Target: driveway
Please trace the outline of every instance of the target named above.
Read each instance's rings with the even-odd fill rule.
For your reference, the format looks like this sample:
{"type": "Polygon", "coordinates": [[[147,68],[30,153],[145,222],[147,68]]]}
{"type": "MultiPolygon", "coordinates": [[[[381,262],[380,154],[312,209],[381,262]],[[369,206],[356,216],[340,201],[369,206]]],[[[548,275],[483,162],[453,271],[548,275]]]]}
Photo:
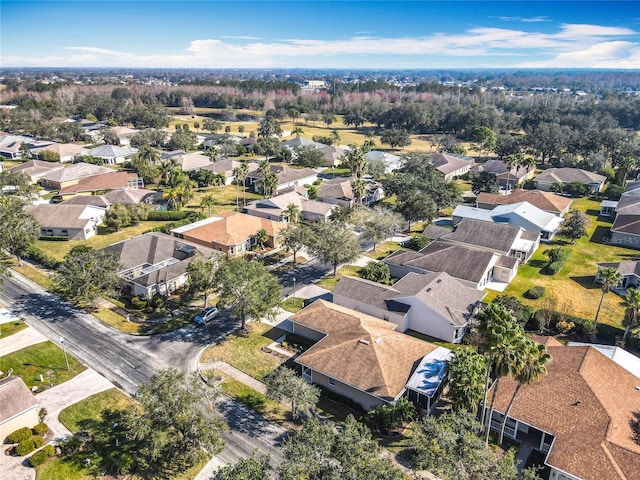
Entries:
{"type": "Polygon", "coordinates": [[[49,339],[38,331],[31,327],[28,327],[7,337],[0,339],[0,357],[14,352],[35,344],[47,341],[49,339]]]}
{"type": "Polygon", "coordinates": [[[95,394],[109,389],[114,387],[114,385],[95,371],[91,369],[88,369],[70,380],[36,395],[36,397],[41,407],[47,409],[47,414],[44,421],[50,428],[53,432],[55,441],[61,440],[71,435],[71,432],[59,422],[58,417],[59,413],[65,408],[95,394]]]}

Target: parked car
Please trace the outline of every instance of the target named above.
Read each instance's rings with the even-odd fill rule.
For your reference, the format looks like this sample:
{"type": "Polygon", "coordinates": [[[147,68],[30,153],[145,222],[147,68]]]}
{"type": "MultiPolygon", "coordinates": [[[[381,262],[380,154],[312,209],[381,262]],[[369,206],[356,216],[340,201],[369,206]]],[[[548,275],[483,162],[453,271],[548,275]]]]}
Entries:
{"type": "Polygon", "coordinates": [[[195,322],[202,325],[207,323],[218,315],[219,311],[216,306],[209,306],[198,313],[194,318],[195,322]]]}

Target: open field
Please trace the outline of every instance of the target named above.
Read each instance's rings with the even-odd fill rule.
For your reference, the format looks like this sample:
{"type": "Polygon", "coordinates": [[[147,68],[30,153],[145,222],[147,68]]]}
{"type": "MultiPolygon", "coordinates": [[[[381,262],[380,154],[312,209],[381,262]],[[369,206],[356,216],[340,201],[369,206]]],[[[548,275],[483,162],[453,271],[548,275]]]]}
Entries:
{"type": "Polygon", "coordinates": [[[237,333],[228,336],[218,344],[209,346],[201,358],[201,363],[212,362],[219,358],[231,365],[256,379],[261,380],[280,365],[278,359],[266,353],[260,351],[260,347],[267,345],[286,333],[284,331],[266,324],[252,322],[247,324],[248,334],[237,333]]]}
{"type": "MultiPolygon", "coordinates": [[[[555,276],[541,275],[540,270],[549,261],[543,253],[545,249],[564,244],[563,240],[556,240],[549,245],[542,244],[529,262],[519,268],[519,272],[504,293],[516,297],[523,302],[537,308],[541,308],[545,298],[535,300],[526,299],[522,296],[525,291],[534,286],[539,285],[546,288],[547,294],[555,297],[560,308],[564,303],[571,314],[588,319],[593,319],[601,296],[600,286],[593,282],[597,268],[595,263],[631,260],[640,258],[640,251],[604,244],[603,239],[608,233],[610,222],[598,218],[599,203],[588,199],[574,199],[572,207],[586,212],[591,221],[587,236],[577,240],[575,245],[566,245],[573,253],[566,266],[555,276]]],[[[605,298],[598,322],[620,327],[624,310],[620,304],[621,298],[610,292],[605,298]]],[[[497,292],[489,292],[485,301],[495,298],[497,292]]]]}

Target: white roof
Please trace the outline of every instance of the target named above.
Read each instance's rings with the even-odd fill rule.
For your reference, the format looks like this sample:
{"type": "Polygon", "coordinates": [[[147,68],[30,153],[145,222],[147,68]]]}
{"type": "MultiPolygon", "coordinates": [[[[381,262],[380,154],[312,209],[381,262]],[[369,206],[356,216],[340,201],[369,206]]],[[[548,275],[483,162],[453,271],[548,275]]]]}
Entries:
{"type": "Polygon", "coordinates": [[[222,219],[222,217],[213,216],[206,219],[191,223],[171,230],[172,233],[183,233],[192,229],[218,221],[222,219]]]}
{"type": "Polygon", "coordinates": [[[619,347],[608,345],[595,344],[576,342],[568,342],[567,346],[590,346],[594,348],[611,359],[616,363],[636,377],[640,379],[640,359],[634,355],[631,354],[619,347]]]}
{"type": "Polygon", "coordinates": [[[408,381],[405,387],[432,398],[438,390],[439,387],[446,377],[447,373],[447,362],[451,359],[453,352],[449,349],[443,347],[439,347],[434,350],[423,357],[418,367],[408,381]]]}
{"type": "Polygon", "coordinates": [[[535,231],[539,232],[546,231],[552,232],[557,230],[563,221],[563,219],[551,213],[542,210],[527,202],[517,203],[497,206],[491,210],[459,205],[454,209],[453,216],[455,217],[468,218],[499,223],[507,223],[511,225],[519,226],[527,230],[535,231]]]}
{"type": "Polygon", "coordinates": [[[88,151],[87,154],[91,156],[106,158],[113,158],[126,157],[134,154],[138,151],[136,148],[125,146],[124,147],[113,145],[103,145],[88,151]]]}

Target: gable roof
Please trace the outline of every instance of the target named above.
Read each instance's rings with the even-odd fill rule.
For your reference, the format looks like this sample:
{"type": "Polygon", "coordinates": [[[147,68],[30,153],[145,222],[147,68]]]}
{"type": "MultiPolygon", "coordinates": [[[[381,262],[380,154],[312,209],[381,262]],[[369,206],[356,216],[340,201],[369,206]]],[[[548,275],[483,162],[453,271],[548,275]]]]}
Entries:
{"type": "Polygon", "coordinates": [[[606,182],[606,176],[585,170],[576,168],[562,167],[564,168],[550,168],[544,171],[534,179],[537,182],[550,184],[559,183],[570,183],[576,181],[587,184],[596,183],[600,184],[606,182]]]}
{"type": "MultiPolygon", "coordinates": [[[[312,168],[304,167],[306,168],[296,169],[287,166],[279,165],[270,165],[270,171],[278,176],[279,184],[284,184],[311,177],[318,175],[312,168]]],[[[260,178],[260,173],[257,169],[252,170],[247,177],[256,179],[260,178]]]]}
{"type": "Polygon", "coordinates": [[[103,195],[78,195],[64,201],[60,203],[63,205],[91,205],[102,208],[106,209],[110,207],[112,203],[103,195]]]}
{"type": "Polygon", "coordinates": [[[105,167],[83,162],[79,162],[60,169],[57,169],[48,173],[41,178],[53,182],[62,183],[105,173],[113,173],[115,170],[105,167]]]}
{"type": "Polygon", "coordinates": [[[618,202],[615,208],[616,214],[631,215],[640,215],[640,196],[628,195],[626,196],[622,196],[618,202]]]}
{"type": "Polygon", "coordinates": [[[432,240],[436,240],[441,238],[452,233],[452,230],[448,228],[442,227],[435,225],[428,225],[423,232],[423,236],[427,238],[432,240]]]}
{"type": "Polygon", "coordinates": [[[0,424],[4,423],[12,418],[36,407],[38,403],[33,394],[32,394],[20,376],[10,376],[0,380],[0,424]]]}
{"type": "Polygon", "coordinates": [[[137,152],[138,150],[135,148],[127,146],[109,145],[102,145],[100,146],[88,151],[87,154],[91,156],[105,158],[110,158],[127,157],[131,156],[137,152]]]}
{"type": "Polygon", "coordinates": [[[88,223],[100,222],[105,210],[105,209],[89,205],[61,204],[42,204],[25,207],[25,211],[33,216],[41,227],[52,227],[66,229],[84,229],[88,223]]]}
{"type": "Polygon", "coordinates": [[[296,137],[282,142],[283,146],[284,146],[290,149],[301,146],[312,146],[318,148],[326,147],[327,145],[321,143],[308,140],[300,137],[296,137]]]}
{"type": "Polygon", "coordinates": [[[37,147],[30,150],[33,152],[39,154],[44,151],[48,151],[56,153],[61,157],[83,153],[87,152],[88,149],[82,146],[74,144],[68,143],[63,144],[59,143],[53,143],[53,144],[37,147]]]}
{"type": "Polygon", "coordinates": [[[490,210],[483,209],[464,205],[458,205],[454,210],[453,217],[470,218],[486,221],[518,225],[528,230],[543,231],[553,231],[557,230],[562,222],[562,218],[548,212],[542,210],[526,202],[519,202],[513,204],[503,205],[499,205],[490,210]]]}
{"type": "Polygon", "coordinates": [[[470,218],[464,218],[456,227],[454,231],[440,237],[440,240],[484,247],[498,251],[509,252],[513,245],[521,236],[524,231],[521,227],[513,225],[483,221],[470,218]]]}
{"type": "Polygon", "coordinates": [[[628,233],[626,234],[640,235],[640,215],[634,214],[629,215],[621,214],[617,214],[615,218],[614,222],[610,229],[611,232],[628,233]]]}
{"type": "Polygon", "coordinates": [[[174,233],[183,234],[207,242],[214,242],[221,245],[234,246],[244,242],[255,235],[260,229],[264,229],[270,237],[276,237],[286,226],[286,224],[246,214],[229,211],[225,211],[207,219],[177,228],[171,231],[174,233]]]}
{"type": "Polygon", "coordinates": [[[144,286],[150,286],[176,278],[186,273],[188,265],[196,254],[206,257],[219,253],[213,250],[166,234],[153,232],[116,243],[104,248],[103,251],[114,253],[118,258],[121,268],[120,274],[129,280],[144,286]]]}
{"type": "Polygon", "coordinates": [[[466,156],[447,153],[437,152],[430,155],[429,157],[434,166],[440,171],[446,175],[454,172],[466,166],[470,166],[474,163],[474,159],[466,156]]]}
{"type": "Polygon", "coordinates": [[[142,188],[118,188],[107,192],[104,196],[107,200],[113,204],[120,204],[127,205],[143,203],[151,198],[157,197],[161,197],[162,193],[154,190],[150,190],[142,188]]]}
{"type": "Polygon", "coordinates": [[[115,171],[112,170],[108,173],[100,174],[80,179],[76,184],[63,187],[60,191],[61,195],[83,192],[90,192],[98,190],[107,190],[117,188],[125,188],[129,186],[129,180],[138,178],[137,174],[130,173],[123,171],[115,171]]]}
{"type": "MultiPolygon", "coordinates": [[[[640,410],[640,391],[636,388],[639,380],[633,375],[594,348],[587,346],[549,346],[546,351],[553,357],[547,368],[548,373],[539,380],[522,386],[511,409],[511,416],[554,435],[555,440],[546,463],[585,480],[617,479],[622,480],[640,480],[640,446],[635,442],[631,424],[640,410]]],[[[496,408],[504,413],[517,384],[513,379],[506,377],[501,380],[496,399],[496,408]]]]}
{"type": "Polygon", "coordinates": [[[6,170],[17,173],[21,173],[31,178],[38,177],[50,172],[51,172],[65,168],[62,164],[36,160],[28,160],[28,161],[18,164],[6,170]]]}
{"type": "Polygon", "coordinates": [[[536,168],[532,167],[521,166],[509,168],[506,162],[497,159],[493,159],[471,167],[470,171],[477,173],[484,172],[496,175],[508,174],[520,180],[536,168]]]}
{"type": "Polygon", "coordinates": [[[395,325],[365,314],[321,300],[319,299],[290,318],[292,322],[326,334],[326,336],[297,358],[296,362],[358,389],[388,401],[394,400],[403,390],[408,379],[424,356],[437,348],[437,346],[395,331],[395,325]]]}
{"type": "MultiPolygon", "coordinates": [[[[206,170],[211,171],[215,173],[223,173],[228,178],[233,176],[233,169],[240,166],[243,163],[238,161],[230,159],[224,158],[210,163],[200,167],[202,170],[206,170]]],[[[255,162],[250,162],[247,164],[250,172],[255,170],[259,167],[255,162]]]]}
{"type": "Polygon", "coordinates": [[[476,205],[480,203],[494,205],[507,205],[522,202],[527,202],[541,210],[553,213],[558,215],[566,210],[572,204],[572,199],[555,194],[555,193],[538,190],[515,189],[508,195],[501,195],[482,192],[476,197],[476,205]]]}
{"type": "Polygon", "coordinates": [[[485,273],[498,254],[488,251],[480,250],[457,244],[452,244],[439,241],[434,241],[419,252],[395,252],[385,258],[383,262],[407,266],[430,272],[445,272],[454,277],[476,283],[482,280],[485,273]]]}
{"type": "Polygon", "coordinates": [[[628,261],[624,262],[613,262],[597,263],[598,268],[607,268],[609,267],[614,268],[623,275],[630,275],[634,274],[640,276],[640,261],[628,261]]]}

